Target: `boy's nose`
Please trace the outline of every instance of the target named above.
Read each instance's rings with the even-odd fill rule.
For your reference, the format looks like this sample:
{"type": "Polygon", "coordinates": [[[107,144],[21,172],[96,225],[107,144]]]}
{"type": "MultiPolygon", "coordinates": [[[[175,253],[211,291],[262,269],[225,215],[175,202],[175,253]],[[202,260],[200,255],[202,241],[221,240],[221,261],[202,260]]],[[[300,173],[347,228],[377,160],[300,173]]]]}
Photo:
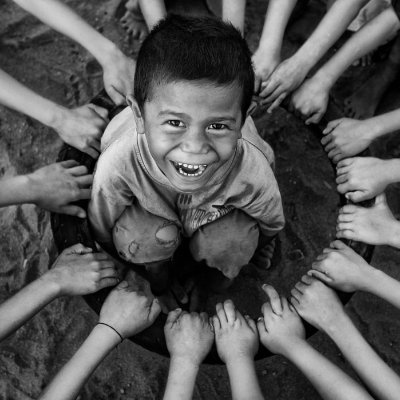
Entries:
{"type": "Polygon", "coordinates": [[[209,149],[209,145],[208,140],[204,132],[197,130],[195,131],[187,132],[184,137],[181,144],[181,148],[184,152],[198,154],[203,154],[207,153],[209,149]]]}

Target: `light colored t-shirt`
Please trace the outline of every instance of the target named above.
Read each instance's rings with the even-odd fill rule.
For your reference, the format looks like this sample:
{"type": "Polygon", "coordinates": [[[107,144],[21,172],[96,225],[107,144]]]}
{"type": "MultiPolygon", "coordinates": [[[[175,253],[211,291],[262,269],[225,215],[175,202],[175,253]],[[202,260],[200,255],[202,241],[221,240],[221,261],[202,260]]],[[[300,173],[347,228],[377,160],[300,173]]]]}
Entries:
{"type": "Polygon", "coordinates": [[[236,150],[231,160],[223,165],[211,179],[206,186],[197,191],[189,193],[179,192],[169,181],[157,165],[150,153],[145,134],[137,134],[133,112],[127,107],[110,122],[102,138],[102,152],[96,167],[89,210],[89,217],[97,242],[112,245],[112,228],[125,209],[138,204],[150,213],[174,222],[181,230],[184,236],[190,237],[200,226],[216,220],[236,208],[242,210],[258,222],[261,233],[265,236],[273,236],[284,227],[284,218],[280,193],[271,165],[274,161],[273,151],[267,143],[260,138],[251,118],[247,119],[242,129],[242,138],[238,140],[236,150]]]}

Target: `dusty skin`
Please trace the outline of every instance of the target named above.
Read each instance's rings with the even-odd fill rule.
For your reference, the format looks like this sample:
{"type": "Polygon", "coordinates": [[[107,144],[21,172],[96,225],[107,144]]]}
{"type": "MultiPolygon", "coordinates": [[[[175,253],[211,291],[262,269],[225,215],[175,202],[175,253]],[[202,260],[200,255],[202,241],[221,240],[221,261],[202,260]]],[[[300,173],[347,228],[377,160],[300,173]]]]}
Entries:
{"type": "MultiPolygon", "coordinates": [[[[298,280],[313,260],[334,238],[338,199],[332,195],[335,185],[333,174],[329,179],[319,169],[327,159],[317,141],[311,141],[301,121],[279,109],[266,119],[262,119],[263,132],[268,131],[278,155],[277,166],[280,180],[296,182],[282,188],[286,215],[293,222],[286,232],[284,252],[291,257],[284,275],[275,277],[277,281],[298,280]],[[304,169],[297,169],[290,165],[303,154],[307,154],[304,169]],[[292,144],[300,150],[295,158],[285,151],[292,144]],[[329,204],[323,209],[319,207],[320,202],[329,204]],[[329,222],[330,232],[325,234],[329,222]]],[[[31,88],[65,106],[78,107],[98,92],[103,83],[101,69],[84,50],[26,15],[10,1],[0,3],[1,68],[31,88]]],[[[37,398],[42,389],[78,348],[97,321],[97,317],[80,297],[59,299],[51,304],[15,334],[0,344],[0,399],[27,400],[37,398]]],[[[47,214],[31,205],[0,209],[1,238],[0,245],[0,302],[4,300],[47,270],[56,255],[47,214]]],[[[168,360],[127,341],[119,346],[102,364],[85,386],[80,395],[80,400],[131,399],[156,399],[161,397],[167,379],[168,360]]],[[[0,107],[0,171],[3,176],[27,173],[55,161],[61,142],[53,133],[39,123],[0,107]]],[[[374,296],[362,293],[355,295],[347,308],[352,318],[365,337],[396,371],[400,372],[399,342],[400,332],[400,312],[374,296]]],[[[279,355],[255,363],[262,392],[270,399],[319,400],[319,396],[298,370],[279,355]]],[[[84,2],[65,0],[94,26],[123,47],[128,55],[139,46],[135,42],[129,47],[126,33],[115,16],[119,2],[115,0],[88,0],[84,2]]],[[[205,399],[213,400],[230,398],[228,375],[224,366],[201,366],[194,391],[194,400],[205,399]]],[[[284,44],[283,59],[292,54],[319,19],[323,9],[319,2],[313,1],[300,20],[289,28],[284,44]]],[[[265,0],[248,0],[246,35],[254,51],[256,40],[260,36],[266,5],[265,0]]],[[[332,91],[336,104],[342,104],[346,93],[361,85],[368,73],[368,66],[361,70],[352,67],[332,91]]],[[[386,247],[376,251],[372,264],[378,266],[391,276],[400,279],[400,257],[397,251],[386,247]]],[[[311,339],[312,345],[338,365],[354,376],[338,353],[337,349],[324,335],[318,334],[311,339]]],[[[374,156],[399,156],[399,139],[385,138],[373,145],[374,156]]],[[[399,199],[395,187],[389,187],[388,201],[395,215],[399,213],[399,199]]],[[[393,95],[381,103],[379,113],[400,106],[393,103],[393,95]]],[[[397,89],[399,82],[390,86],[397,89]]],[[[262,313],[259,307],[254,313],[262,313]]]]}

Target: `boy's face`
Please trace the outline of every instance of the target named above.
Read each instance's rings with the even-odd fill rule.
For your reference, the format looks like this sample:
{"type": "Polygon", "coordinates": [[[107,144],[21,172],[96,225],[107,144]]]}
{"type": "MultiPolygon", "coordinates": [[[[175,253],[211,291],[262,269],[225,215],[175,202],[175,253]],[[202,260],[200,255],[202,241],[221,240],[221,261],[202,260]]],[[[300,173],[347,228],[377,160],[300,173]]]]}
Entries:
{"type": "Polygon", "coordinates": [[[144,129],[151,154],[159,167],[169,180],[178,190],[187,192],[194,191],[204,187],[217,170],[233,156],[237,142],[241,135],[242,118],[241,113],[241,104],[242,90],[238,85],[226,86],[216,86],[209,82],[178,81],[154,87],[151,99],[144,104],[144,129]]]}

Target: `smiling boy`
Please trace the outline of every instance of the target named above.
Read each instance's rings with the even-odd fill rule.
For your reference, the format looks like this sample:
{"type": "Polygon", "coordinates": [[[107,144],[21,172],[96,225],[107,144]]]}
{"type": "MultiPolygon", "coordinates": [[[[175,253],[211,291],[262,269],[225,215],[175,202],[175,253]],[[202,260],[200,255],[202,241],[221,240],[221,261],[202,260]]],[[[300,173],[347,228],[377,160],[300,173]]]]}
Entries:
{"type": "Polygon", "coordinates": [[[162,293],[168,286],[168,270],[173,256],[183,237],[188,239],[190,251],[194,259],[222,272],[227,279],[233,279],[252,258],[265,267],[269,261],[266,246],[285,225],[279,189],[271,168],[274,158],[272,150],[258,135],[252,119],[245,116],[253,93],[254,77],[250,52],[245,41],[234,27],[217,19],[169,16],[153,29],[144,42],[138,56],[135,79],[135,96],[128,99],[130,105],[111,121],[102,139],[103,152],[97,164],[89,209],[89,218],[97,241],[106,249],[114,249],[125,261],[145,265],[154,293],[162,293]]]}

